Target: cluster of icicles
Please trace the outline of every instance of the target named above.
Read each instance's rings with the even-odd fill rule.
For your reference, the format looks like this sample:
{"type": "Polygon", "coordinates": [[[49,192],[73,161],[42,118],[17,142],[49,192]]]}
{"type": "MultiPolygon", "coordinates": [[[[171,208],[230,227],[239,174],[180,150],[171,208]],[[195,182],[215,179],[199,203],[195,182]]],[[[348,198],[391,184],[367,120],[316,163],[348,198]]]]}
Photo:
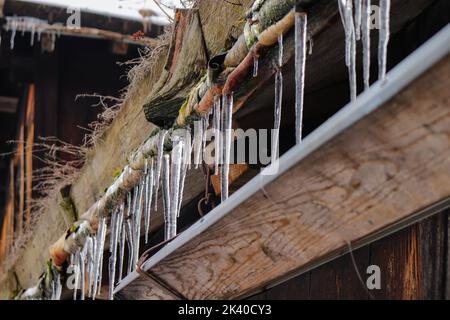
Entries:
{"type": "MultiPolygon", "coordinates": [[[[20,17],[15,16],[11,17],[6,17],[6,23],[4,27],[6,31],[11,31],[10,44],[10,49],[13,50],[15,45],[15,40],[17,33],[21,33],[22,36],[24,36],[25,32],[30,32],[30,45],[33,46],[36,39],[39,43],[41,40],[42,34],[45,33],[49,35],[51,40],[51,51],[53,51],[55,47],[56,37],[61,35],[57,32],[52,30],[47,30],[49,26],[47,21],[31,17],[20,17]]],[[[0,37],[0,44],[1,42],[1,35],[0,37]]]]}
{"type": "MultiPolygon", "coordinates": [[[[372,11],[371,6],[371,0],[337,0],[341,17],[345,32],[345,61],[349,71],[350,93],[351,101],[356,100],[357,94],[356,53],[356,41],[362,40],[363,54],[363,69],[364,89],[368,89],[370,85],[370,43],[371,15],[372,11]]],[[[305,74],[307,39],[307,15],[304,13],[295,14],[295,128],[296,144],[300,143],[302,139],[303,112],[304,100],[305,74]]],[[[378,79],[384,79],[386,75],[387,55],[387,50],[390,33],[390,0],[380,0],[379,19],[380,23],[378,57],[379,72],[378,79]]],[[[279,47],[277,70],[275,74],[274,132],[272,147],[272,159],[277,156],[279,141],[279,135],[281,115],[283,79],[281,69],[283,61],[283,35],[281,34],[278,39],[278,49],[279,47]]],[[[254,57],[253,77],[258,76],[258,57],[254,57]]],[[[310,47],[309,54],[311,54],[312,48],[312,39],[310,39],[310,47]]]]}
{"type": "MultiPolygon", "coordinates": [[[[362,40],[363,54],[363,70],[364,88],[368,89],[370,85],[370,47],[371,37],[370,33],[371,25],[371,0],[353,0],[338,0],[340,14],[345,32],[345,59],[349,72],[350,90],[351,100],[354,101],[357,96],[356,52],[356,41],[362,40]]],[[[379,29],[378,64],[378,79],[384,79],[386,74],[387,56],[387,50],[390,32],[390,0],[380,0],[379,17],[380,24],[379,29]]]]}
{"type": "MultiPolygon", "coordinates": [[[[202,156],[207,144],[207,130],[210,124],[216,138],[214,142],[216,149],[221,151],[215,153],[215,170],[221,177],[222,190],[221,197],[225,201],[228,197],[228,179],[232,139],[231,126],[233,103],[233,96],[221,96],[216,96],[214,100],[214,108],[197,122],[193,140],[189,134],[172,136],[172,150],[168,153],[164,151],[164,144],[168,133],[165,129],[159,132],[156,157],[146,160],[144,171],[140,181],[128,194],[126,198],[111,215],[110,219],[109,268],[109,287],[108,298],[113,299],[114,288],[122,278],[124,271],[128,274],[134,270],[139,258],[141,230],[141,221],[144,221],[144,231],[145,243],[148,243],[152,208],[157,211],[158,192],[161,186],[165,227],[165,240],[169,240],[177,235],[177,220],[180,214],[186,175],[191,166],[192,155],[196,170],[202,162],[202,156]],[[126,245],[128,250],[128,268],[124,270],[125,252],[126,245]]],[[[99,222],[96,235],[88,235],[83,246],[71,255],[71,263],[75,276],[73,298],[85,300],[85,291],[92,300],[101,292],[103,254],[107,230],[107,217],[102,217],[99,222]]],[[[60,280],[57,276],[54,280],[52,297],[59,298],[61,291],[60,280]]],[[[79,228],[87,227],[82,223],[79,228]]]]}
{"type": "MultiPolygon", "coordinates": [[[[232,140],[233,95],[214,96],[214,107],[195,124],[195,133],[192,140],[190,135],[172,136],[172,149],[170,153],[164,153],[164,144],[167,134],[167,130],[161,130],[158,137],[157,156],[146,161],[143,175],[140,181],[112,214],[110,220],[109,299],[113,299],[114,286],[123,278],[125,246],[129,247],[127,273],[131,272],[138,261],[142,217],[144,221],[145,243],[148,243],[149,230],[152,205],[156,211],[158,192],[161,184],[165,225],[165,240],[171,239],[177,235],[177,220],[180,213],[187,170],[191,168],[191,156],[196,169],[202,162],[202,158],[207,142],[207,130],[210,126],[214,130],[215,174],[221,177],[221,198],[224,202],[228,197],[228,181],[232,140]]],[[[349,69],[352,100],[356,99],[356,40],[362,39],[363,44],[364,87],[369,88],[370,48],[370,0],[355,0],[355,15],[352,0],[338,0],[341,15],[345,31],[346,63],[349,69]]],[[[107,227],[107,218],[101,218],[96,236],[88,236],[83,247],[71,256],[71,264],[75,266],[75,285],[73,298],[77,299],[77,290],[80,290],[80,300],[84,298],[85,290],[92,299],[101,291],[103,253],[107,227]]],[[[307,37],[307,14],[301,13],[295,15],[295,85],[296,143],[302,140],[302,127],[307,37]]],[[[282,67],[283,63],[283,34],[278,37],[278,58],[275,79],[274,136],[272,140],[272,161],[278,155],[279,135],[283,89],[282,67]]],[[[385,78],[387,45],[389,38],[389,18],[390,0],[381,0],[380,14],[379,79],[385,78]]],[[[58,299],[61,294],[61,286],[59,276],[54,279],[52,297],[58,299]]],[[[253,75],[257,76],[258,62],[255,58],[253,75]]]]}

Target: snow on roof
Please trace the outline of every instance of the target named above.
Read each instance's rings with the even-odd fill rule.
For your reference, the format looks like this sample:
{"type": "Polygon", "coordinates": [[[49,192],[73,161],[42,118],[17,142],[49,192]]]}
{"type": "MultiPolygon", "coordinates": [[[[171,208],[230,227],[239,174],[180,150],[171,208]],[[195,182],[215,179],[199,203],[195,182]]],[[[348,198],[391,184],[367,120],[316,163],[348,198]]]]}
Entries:
{"type": "MultiPolygon", "coordinates": [[[[141,9],[151,10],[158,15],[150,17],[151,23],[164,25],[169,22],[166,15],[155,2],[154,0],[21,0],[25,2],[44,4],[59,7],[76,8],[80,8],[82,11],[131,20],[141,21],[143,18],[139,12],[141,9]]],[[[181,7],[181,4],[179,0],[155,0],[160,3],[166,12],[171,16],[173,16],[173,11],[171,8],[181,7]]]]}

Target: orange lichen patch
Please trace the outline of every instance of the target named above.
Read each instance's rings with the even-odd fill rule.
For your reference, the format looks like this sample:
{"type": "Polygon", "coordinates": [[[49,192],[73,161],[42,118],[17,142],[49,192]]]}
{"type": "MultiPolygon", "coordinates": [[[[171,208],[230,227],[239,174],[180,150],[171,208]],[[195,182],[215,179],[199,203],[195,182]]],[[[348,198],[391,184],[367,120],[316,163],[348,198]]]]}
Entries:
{"type": "Polygon", "coordinates": [[[65,251],[64,249],[65,239],[66,235],[64,234],[58,241],[51,246],[50,251],[50,255],[54,265],[58,267],[62,266],[70,254],[65,251]]]}
{"type": "Polygon", "coordinates": [[[144,32],[143,32],[140,30],[132,34],[133,41],[134,40],[138,40],[142,39],[145,35],[144,32]]]}
{"type": "Polygon", "coordinates": [[[214,96],[219,95],[221,95],[222,91],[222,86],[214,86],[208,90],[206,94],[201,100],[196,107],[197,112],[202,113],[206,113],[212,108],[214,101],[214,96]]]}

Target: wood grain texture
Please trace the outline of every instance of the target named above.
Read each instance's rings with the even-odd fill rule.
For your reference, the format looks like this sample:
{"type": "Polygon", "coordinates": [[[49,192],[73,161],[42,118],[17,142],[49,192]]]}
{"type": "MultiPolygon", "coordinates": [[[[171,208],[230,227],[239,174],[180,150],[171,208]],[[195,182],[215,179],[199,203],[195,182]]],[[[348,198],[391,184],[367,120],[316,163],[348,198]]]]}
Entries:
{"type": "Polygon", "coordinates": [[[161,286],[155,281],[151,279],[145,277],[141,277],[136,280],[132,289],[133,290],[122,291],[115,295],[115,298],[121,300],[175,300],[178,298],[173,293],[161,286]]]}
{"type": "MultiPolygon", "coordinates": [[[[450,82],[450,58],[447,57],[406,89],[394,99],[338,136],[266,187],[266,193],[259,192],[209,229],[175,252],[153,268],[152,272],[189,299],[220,298],[239,298],[260,290],[271,283],[328,254],[346,247],[348,243],[358,240],[442,199],[450,197],[450,111],[448,107],[450,100],[450,93],[447,89],[450,82]]],[[[412,267],[417,259],[414,252],[409,257],[412,267]]],[[[418,245],[411,241],[411,248],[418,245]]]]}

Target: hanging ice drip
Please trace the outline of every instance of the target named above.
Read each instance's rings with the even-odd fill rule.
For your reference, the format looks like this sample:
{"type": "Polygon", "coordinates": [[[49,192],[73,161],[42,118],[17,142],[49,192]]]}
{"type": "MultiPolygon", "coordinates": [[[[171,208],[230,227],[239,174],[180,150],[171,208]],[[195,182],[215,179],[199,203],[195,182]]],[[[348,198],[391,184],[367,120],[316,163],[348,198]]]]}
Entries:
{"type": "Polygon", "coordinates": [[[388,46],[390,35],[390,10],[391,0],[380,0],[380,11],[379,9],[380,18],[379,16],[380,22],[379,41],[378,56],[379,72],[378,79],[384,79],[386,74],[387,64],[387,54],[388,46]]]}
{"type": "Polygon", "coordinates": [[[283,82],[282,69],[281,71],[283,60],[283,36],[281,33],[278,38],[278,44],[279,48],[277,70],[275,74],[275,91],[274,114],[274,126],[272,131],[273,135],[272,140],[272,146],[271,151],[272,163],[278,158],[279,148],[279,135],[281,120],[282,100],[283,90],[283,82]]]}
{"type": "Polygon", "coordinates": [[[178,137],[174,137],[173,148],[171,154],[171,163],[170,194],[170,206],[168,220],[168,230],[169,234],[168,238],[170,239],[176,236],[177,232],[177,221],[179,205],[180,193],[181,173],[183,150],[183,141],[178,137]]]}
{"type": "Polygon", "coordinates": [[[93,278],[92,299],[95,300],[96,295],[100,292],[102,277],[103,253],[107,227],[106,218],[100,218],[100,219],[95,240],[95,250],[94,254],[95,258],[94,265],[93,278]]]}
{"type": "Polygon", "coordinates": [[[122,208],[123,216],[121,226],[120,240],[119,247],[119,269],[118,280],[119,282],[122,278],[123,274],[124,258],[125,254],[126,238],[126,223],[125,219],[126,219],[125,215],[124,204],[122,204],[122,208]]]}
{"type": "Polygon", "coordinates": [[[157,210],[158,198],[158,194],[160,182],[161,173],[163,161],[164,145],[164,141],[167,134],[167,130],[161,130],[159,133],[158,138],[157,155],[155,169],[155,180],[154,197],[155,211],[157,210]]]}
{"type": "Polygon", "coordinates": [[[113,300],[113,294],[115,282],[116,269],[117,259],[117,250],[119,241],[120,233],[122,229],[123,217],[123,205],[121,205],[118,210],[112,213],[111,219],[110,246],[109,273],[109,287],[108,296],[109,300],[113,300]]]}
{"type": "Polygon", "coordinates": [[[371,0],[362,0],[362,13],[361,20],[362,18],[361,30],[362,36],[363,58],[363,70],[364,88],[367,90],[370,86],[370,59],[371,55],[370,50],[370,31],[371,23],[370,19],[371,11],[371,0]]]}
{"type": "MultiPolygon", "coordinates": [[[[30,45],[34,47],[36,32],[37,34],[37,41],[41,41],[41,34],[43,31],[51,29],[52,27],[47,21],[32,17],[20,17],[14,16],[12,17],[6,17],[5,31],[11,31],[10,45],[10,49],[13,50],[15,46],[15,40],[17,33],[17,31],[21,32],[21,36],[24,36],[26,32],[30,32],[30,45]]],[[[1,42],[1,36],[0,38],[0,44],[1,42]]],[[[52,46],[54,49],[54,44],[52,46]]]]}
{"type": "Polygon", "coordinates": [[[154,177],[155,171],[153,158],[146,161],[147,170],[145,178],[146,179],[145,188],[145,199],[144,203],[145,203],[144,209],[145,213],[144,219],[145,241],[146,245],[148,243],[148,239],[150,223],[151,213],[151,209],[153,196],[154,182],[154,177]]]}
{"type": "Polygon", "coordinates": [[[305,75],[306,57],[307,33],[307,15],[303,12],[296,12],[295,17],[295,119],[296,143],[300,143],[302,139],[303,116],[304,100],[305,75]]]}
{"type": "Polygon", "coordinates": [[[214,136],[215,168],[215,175],[219,175],[220,174],[219,169],[219,167],[221,159],[221,127],[221,97],[219,96],[214,96],[213,124],[214,136]]]}
{"type": "Polygon", "coordinates": [[[232,124],[233,102],[233,94],[228,95],[224,95],[222,98],[222,109],[221,132],[221,144],[220,146],[222,159],[221,176],[221,202],[225,201],[229,196],[229,174],[232,139],[232,124]]]}
{"type": "Polygon", "coordinates": [[[164,212],[165,228],[165,240],[170,240],[170,232],[171,231],[170,224],[170,203],[171,205],[170,198],[170,156],[167,154],[163,156],[162,175],[162,187],[164,212]]]}
{"type": "Polygon", "coordinates": [[[142,218],[143,206],[143,199],[145,179],[146,178],[142,177],[139,184],[136,188],[137,188],[137,192],[136,197],[134,204],[133,223],[133,245],[134,243],[132,266],[134,270],[137,263],[139,257],[140,239],[141,222],[142,218]]]}
{"type": "Polygon", "coordinates": [[[181,209],[183,198],[185,180],[187,173],[187,171],[190,165],[191,153],[192,148],[191,143],[191,139],[190,132],[189,130],[185,130],[185,134],[183,139],[182,142],[183,142],[182,149],[182,164],[180,184],[180,188],[178,204],[177,213],[177,217],[179,217],[181,209]]]}
{"type": "Polygon", "coordinates": [[[61,276],[60,275],[58,271],[57,273],[54,277],[51,284],[52,291],[51,296],[51,300],[60,300],[62,292],[61,276]]]}
{"type": "Polygon", "coordinates": [[[259,60],[258,56],[255,54],[253,58],[253,77],[257,77],[258,76],[259,60]]]}
{"type": "Polygon", "coordinates": [[[94,279],[94,275],[95,253],[95,243],[94,238],[91,236],[86,239],[85,245],[86,255],[86,270],[88,274],[88,296],[92,298],[92,292],[94,279]]]}
{"type": "Polygon", "coordinates": [[[201,120],[197,121],[194,122],[194,140],[193,144],[194,156],[194,161],[195,169],[199,169],[198,168],[200,164],[201,166],[203,153],[202,154],[203,148],[204,126],[204,120],[202,116],[201,120]]]}
{"type": "Polygon", "coordinates": [[[338,0],[339,10],[345,33],[345,61],[349,71],[350,95],[351,101],[356,100],[357,95],[356,62],[356,42],[354,21],[353,14],[353,9],[352,0],[338,0]]]}
{"type": "Polygon", "coordinates": [[[132,224],[133,218],[132,199],[131,192],[128,192],[127,197],[127,214],[126,219],[124,224],[125,226],[125,233],[127,242],[128,252],[129,252],[128,257],[128,263],[127,274],[131,273],[133,267],[132,263],[134,255],[134,246],[133,235],[132,224]]]}

